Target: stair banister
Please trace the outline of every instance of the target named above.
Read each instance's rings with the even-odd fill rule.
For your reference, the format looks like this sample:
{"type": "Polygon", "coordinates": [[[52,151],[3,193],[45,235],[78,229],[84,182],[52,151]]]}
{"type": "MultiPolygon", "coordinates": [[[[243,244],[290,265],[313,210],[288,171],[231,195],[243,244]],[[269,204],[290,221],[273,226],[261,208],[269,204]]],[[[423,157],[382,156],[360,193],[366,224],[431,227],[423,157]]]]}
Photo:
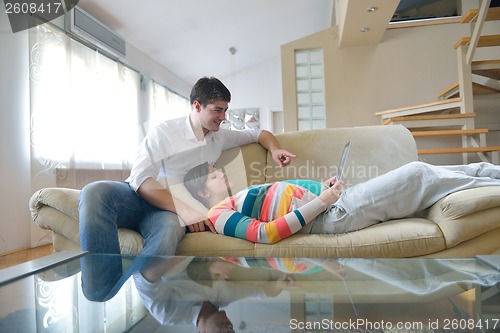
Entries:
{"type": "Polygon", "coordinates": [[[477,16],[470,42],[467,52],[466,57],[467,66],[471,64],[476,50],[486,17],[491,0],[480,0],[481,4],[480,3],[480,8],[477,16]]]}

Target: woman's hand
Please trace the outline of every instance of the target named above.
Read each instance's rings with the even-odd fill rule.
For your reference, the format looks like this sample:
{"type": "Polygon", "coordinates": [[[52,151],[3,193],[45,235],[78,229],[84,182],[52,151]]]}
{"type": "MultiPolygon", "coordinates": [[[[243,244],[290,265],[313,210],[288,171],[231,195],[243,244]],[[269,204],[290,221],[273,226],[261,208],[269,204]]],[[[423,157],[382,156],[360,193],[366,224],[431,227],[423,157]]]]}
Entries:
{"type": "Polygon", "coordinates": [[[324,182],[323,181],[323,185],[327,188],[329,188],[333,186],[337,181],[337,176],[333,176],[333,177],[324,182]]]}
{"type": "Polygon", "coordinates": [[[322,200],[326,207],[327,207],[335,203],[340,197],[342,193],[343,189],[343,184],[345,184],[341,181],[337,181],[334,185],[329,188],[328,188],[320,194],[319,199],[322,200]]]}

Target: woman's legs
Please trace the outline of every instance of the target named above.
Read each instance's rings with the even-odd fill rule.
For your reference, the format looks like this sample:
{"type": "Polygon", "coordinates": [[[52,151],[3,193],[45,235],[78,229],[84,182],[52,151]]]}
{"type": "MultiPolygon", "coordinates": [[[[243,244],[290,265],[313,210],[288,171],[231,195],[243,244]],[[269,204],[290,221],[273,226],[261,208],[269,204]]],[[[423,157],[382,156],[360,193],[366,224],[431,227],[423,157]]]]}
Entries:
{"type": "Polygon", "coordinates": [[[476,177],[486,177],[496,179],[500,179],[500,166],[489,163],[483,162],[478,163],[473,163],[465,165],[460,165],[440,166],[449,171],[457,172],[458,173],[462,173],[469,176],[476,177]]]}
{"type": "Polygon", "coordinates": [[[322,223],[316,223],[312,231],[314,233],[340,233],[358,230],[383,221],[407,217],[430,206],[442,198],[451,193],[471,188],[485,186],[500,185],[500,179],[494,179],[487,177],[476,177],[472,175],[500,177],[500,166],[494,166],[490,164],[477,164],[469,166],[453,167],[440,167],[418,162],[413,162],[385,174],[349,188],[343,193],[337,203],[325,212],[323,220],[317,221],[322,223]]]}

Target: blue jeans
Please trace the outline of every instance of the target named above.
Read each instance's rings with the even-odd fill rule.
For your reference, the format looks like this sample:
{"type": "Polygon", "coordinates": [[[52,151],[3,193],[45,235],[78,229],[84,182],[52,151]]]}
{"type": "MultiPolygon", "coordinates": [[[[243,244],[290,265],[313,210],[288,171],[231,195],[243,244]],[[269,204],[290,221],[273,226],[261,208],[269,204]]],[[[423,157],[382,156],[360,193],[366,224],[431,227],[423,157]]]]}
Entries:
{"type": "Polygon", "coordinates": [[[117,228],[126,228],[137,231],[144,239],[144,244],[140,258],[136,261],[143,261],[144,257],[159,255],[174,256],[177,248],[185,233],[185,228],[180,225],[177,214],[159,209],[151,205],[130,188],[127,182],[105,181],[99,181],[87,185],[82,189],[79,199],[79,218],[80,240],[83,251],[88,251],[94,254],[114,254],[106,256],[102,256],[98,259],[88,256],[82,257],[82,283],[85,295],[91,300],[100,300],[110,299],[117,290],[126,279],[137,269],[138,265],[133,265],[123,275],[117,228]]]}
{"type": "Polygon", "coordinates": [[[487,186],[500,186],[500,166],[484,163],[475,163],[467,165],[451,166],[435,166],[420,162],[412,162],[408,164],[377,177],[349,188],[340,196],[339,200],[318,219],[313,228],[312,233],[342,233],[358,230],[388,220],[408,217],[429,207],[448,194],[472,188],[487,186]]]}

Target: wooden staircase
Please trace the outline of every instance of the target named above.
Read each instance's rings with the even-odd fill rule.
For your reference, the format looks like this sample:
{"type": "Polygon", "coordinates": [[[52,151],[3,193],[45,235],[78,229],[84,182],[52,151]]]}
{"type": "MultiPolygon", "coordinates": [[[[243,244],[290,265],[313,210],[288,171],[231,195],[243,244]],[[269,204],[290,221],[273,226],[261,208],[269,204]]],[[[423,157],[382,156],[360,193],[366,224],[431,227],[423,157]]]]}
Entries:
{"type": "Polygon", "coordinates": [[[474,24],[471,36],[462,38],[453,46],[457,51],[459,81],[442,90],[438,95],[438,100],[433,102],[378,112],[374,114],[380,116],[383,125],[402,124],[411,130],[415,138],[434,138],[436,142],[445,136],[462,136],[462,147],[423,149],[418,150],[419,155],[440,154],[462,154],[464,163],[468,163],[469,154],[476,154],[481,160],[499,164],[499,158],[500,146],[487,146],[486,141],[486,135],[489,130],[485,128],[475,128],[474,96],[482,94],[500,94],[500,59],[473,61],[475,50],[479,47],[500,47],[500,35],[491,35],[481,36],[484,21],[500,20],[500,7],[489,8],[490,0],[481,0],[479,9],[470,10],[462,18],[461,23],[469,23],[474,24]]]}

